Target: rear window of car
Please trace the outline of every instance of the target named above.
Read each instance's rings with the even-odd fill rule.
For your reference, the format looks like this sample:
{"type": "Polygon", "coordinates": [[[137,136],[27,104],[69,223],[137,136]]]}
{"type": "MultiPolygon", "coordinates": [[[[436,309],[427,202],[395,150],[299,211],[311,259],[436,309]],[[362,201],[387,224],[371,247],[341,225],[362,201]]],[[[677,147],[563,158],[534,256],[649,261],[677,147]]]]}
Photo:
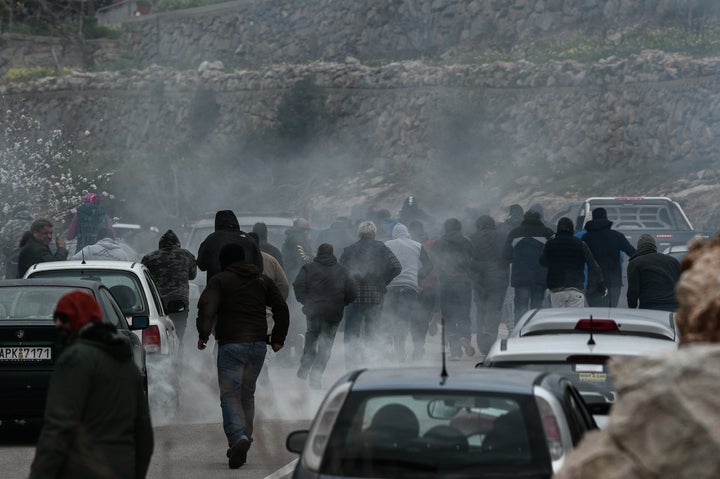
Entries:
{"type": "Polygon", "coordinates": [[[16,287],[6,287],[0,288],[0,321],[6,319],[14,320],[17,319],[52,319],[56,304],[62,296],[76,289],[72,287],[52,286],[18,286],[16,287]]]}
{"type": "Polygon", "coordinates": [[[359,477],[416,477],[459,474],[465,477],[487,474],[501,474],[516,475],[535,473],[551,475],[552,469],[542,427],[533,396],[502,395],[482,393],[450,394],[431,392],[423,394],[396,394],[354,393],[349,396],[338,418],[321,465],[320,474],[359,477]]]}

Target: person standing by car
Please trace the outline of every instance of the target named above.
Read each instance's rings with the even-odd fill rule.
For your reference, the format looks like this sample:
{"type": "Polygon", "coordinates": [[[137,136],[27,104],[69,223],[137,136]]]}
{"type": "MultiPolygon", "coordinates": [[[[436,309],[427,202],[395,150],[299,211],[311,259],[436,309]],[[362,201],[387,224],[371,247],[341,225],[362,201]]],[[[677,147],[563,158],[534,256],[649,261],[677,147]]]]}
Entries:
{"type": "Polygon", "coordinates": [[[168,229],[161,237],[158,242],[158,249],[144,256],[141,261],[149,270],[156,285],[164,306],[173,322],[181,345],[186,328],[190,304],[189,295],[189,281],[193,280],[197,274],[196,259],[191,252],[181,247],[180,241],[172,229],[168,229]]]}
{"type": "Polygon", "coordinates": [[[539,263],[539,259],[546,242],[554,233],[542,223],[540,213],[534,210],[529,210],[524,213],[524,218],[520,226],[514,229],[509,233],[504,246],[504,258],[512,263],[511,276],[511,285],[514,289],[514,324],[528,310],[542,307],[547,285],[547,269],[539,263]]]}
{"type": "Polygon", "coordinates": [[[54,254],[49,246],[53,236],[53,225],[48,219],[40,218],[33,222],[30,229],[32,235],[28,240],[24,247],[20,250],[18,261],[18,277],[22,278],[27,270],[33,265],[37,263],[53,261],[63,261],[67,258],[68,254],[65,241],[59,236],[54,237],[57,249],[54,254]]]}
{"type": "Polygon", "coordinates": [[[652,309],[672,312],[677,310],[678,305],[675,293],[675,288],[680,276],[680,262],[672,256],[657,252],[657,245],[652,235],[642,234],[637,243],[637,253],[630,258],[627,269],[628,286],[627,299],[629,308],[652,309]]]}
{"type": "Polygon", "coordinates": [[[600,306],[617,307],[622,286],[622,253],[625,253],[629,258],[636,254],[635,248],[630,244],[624,234],[611,229],[612,223],[608,218],[606,208],[599,207],[592,210],[592,220],[586,223],[585,228],[587,232],[582,236],[582,240],[588,245],[595,259],[600,267],[607,291],[607,295],[605,297],[597,285],[600,279],[590,274],[588,276],[587,299],[589,306],[594,307],[600,306]]]}
{"type": "Polygon", "coordinates": [[[150,413],[141,375],[133,359],[133,352],[129,343],[118,334],[114,325],[102,322],[102,313],[96,300],[90,294],[77,290],[66,294],[58,301],[54,313],[55,326],[65,347],[56,363],[50,382],[43,423],[30,473],[30,479],[61,478],[146,478],[154,445],[150,413]]]}
{"type": "MultiPolygon", "coordinates": [[[[381,317],[386,287],[401,271],[402,267],[397,258],[384,243],[375,239],[376,227],[372,221],[362,221],[358,227],[358,241],[344,249],[339,262],[347,267],[356,284],[357,294],[355,301],[346,307],[344,336],[346,369],[354,369],[365,366],[365,348],[376,347],[387,344],[382,335],[381,317]]],[[[379,363],[381,358],[374,357],[374,362],[379,363]]]]}
{"type": "Polygon", "coordinates": [[[304,265],[300,270],[293,284],[296,299],[303,305],[302,311],[306,314],[308,328],[305,337],[305,344],[297,375],[301,379],[309,379],[310,387],[319,390],[322,386],[321,380],[331,353],[332,348],[339,324],[342,320],[345,306],[353,302],[356,296],[355,284],[346,268],[337,262],[332,245],[324,243],[318,247],[317,254],[312,262],[304,265]]]}
{"type": "Polygon", "coordinates": [[[198,301],[197,329],[199,336],[197,346],[200,351],[205,349],[215,322],[215,336],[219,344],[217,352],[217,371],[224,431],[228,442],[227,454],[229,467],[234,470],[244,464],[253,439],[253,425],[255,413],[254,397],[258,378],[264,363],[268,342],[275,353],[282,348],[287,334],[289,319],[288,307],[279,290],[270,278],[262,274],[256,264],[246,261],[245,250],[242,245],[230,242],[221,248],[218,259],[223,270],[210,278],[198,301]],[[267,332],[266,306],[272,310],[274,325],[269,338],[267,332]]]}
{"type": "Polygon", "coordinates": [[[586,304],[584,290],[586,264],[589,271],[597,278],[596,286],[604,295],[605,287],[602,278],[602,273],[589,248],[582,240],[574,236],[574,224],[570,218],[563,217],[558,220],[556,235],[545,244],[539,259],[540,264],[547,268],[547,287],[550,292],[550,300],[552,308],[571,307],[584,308],[586,304]]]}
{"type": "Polygon", "coordinates": [[[101,227],[98,231],[97,235],[98,239],[94,244],[90,244],[85,246],[72,256],[72,260],[103,260],[128,261],[132,260],[119,242],[113,237],[113,233],[105,227],[101,227]]]}

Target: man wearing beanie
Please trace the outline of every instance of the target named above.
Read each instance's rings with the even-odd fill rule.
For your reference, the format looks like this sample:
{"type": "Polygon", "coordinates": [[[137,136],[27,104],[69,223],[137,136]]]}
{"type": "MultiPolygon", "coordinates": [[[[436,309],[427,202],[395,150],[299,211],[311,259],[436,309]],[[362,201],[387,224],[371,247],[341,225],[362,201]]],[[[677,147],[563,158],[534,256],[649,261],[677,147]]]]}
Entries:
{"type": "Polygon", "coordinates": [[[598,286],[600,278],[590,275],[588,277],[587,300],[590,307],[617,307],[622,286],[622,258],[621,253],[625,253],[629,257],[633,256],[636,252],[635,248],[630,244],[624,234],[611,229],[613,223],[608,220],[607,211],[600,207],[592,210],[592,220],[586,223],[585,228],[587,233],[581,238],[589,247],[602,272],[602,278],[608,291],[607,296],[603,295],[598,286]]]}
{"type": "Polygon", "coordinates": [[[307,317],[307,328],[304,348],[297,376],[302,379],[308,379],[313,390],[322,388],[321,380],[330,356],[337,330],[343,316],[345,306],[353,302],[356,297],[355,283],[346,267],[338,263],[331,244],[323,243],[318,247],[317,255],[312,262],[302,266],[293,284],[295,296],[303,306],[302,310],[307,317]]]}
{"type": "Polygon", "coordinates": [[[54,312],[55,325],[65,348],[56,363],[49,387],[43,426],[37,445],[35,458],[31,467],[30,478],[87,478],[106,477],[145,478],[153,450],[153,434],[147,398],[144,391],[141,375],[134,361],[131,346],[117,331],[114,325],[102,322],[102,313],[96,300],[90,294],[77,290],[64,295],[59,301],[54,312]]]}
{"type": "Polygon", "coordinates": [[[289,323],[288,307],[278,288],[270,278],[261,273],[257,265],[246,261],[245,249],[242,244],[228,243],[219,251],[219,260],[222,271],[210,278],[198,301],[197,329],[199,334],[198,349],[205,350],[215,320],[215,337],[219,344],[217,352],[217,370],[224,430],[228,443],[227,455],[230,469],[236,469],[246,462],[247,454],[253,439],[253,424],[255,412],[254,397],[257,381],[264,363],[268,341],[275,353],[282,348],[286,337],[289,323]],[[274,325],[269,339],[267,333],[266,307],[271,307],[274,325]]]}
{"type": "Polygon", "coordinates": [[[547,286],[550,292],[551,306],[555,308],[562,307],[585,307],[584,285],[585,281],[585,266],[596,278],[600,278],[596,285],[602,295],[606,292],[600,269],[586,243],[574,236],[574,224],[570,218],[563,217],[558,220],[556,235],[545,244],[539,260],[541,265],[547,267],[547,286]]]}
{"type": "Polygon", "coordinates": [[[678,306],[675,292],[675,288],[680,276],[680,264],[677,259],[669,255],[658,253],[655,240],[651,235],[643,234],[637,241],[637,252],[629,261],[627,269],[628,285],[627,295],[628,307],[633,308],[662,310],[671,312],[676,311],[678,306]]]}

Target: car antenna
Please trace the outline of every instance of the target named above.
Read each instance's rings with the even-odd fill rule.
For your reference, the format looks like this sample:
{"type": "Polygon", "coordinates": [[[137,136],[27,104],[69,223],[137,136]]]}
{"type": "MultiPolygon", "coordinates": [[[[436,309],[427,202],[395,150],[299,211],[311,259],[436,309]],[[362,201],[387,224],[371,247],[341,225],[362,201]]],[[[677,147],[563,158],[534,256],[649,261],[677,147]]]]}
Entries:
{"type": "Polygon", "coordinates": [[[587,343],[587,345],[592,346],[594,346],[596,343],[593,337],[593,318],[592,313],[589,317],[589,321],[590,337],[587,343]]]}
{"type": "Polygon", "coordinates": [[[84,247],[80,249],[81,254],[81,258],[82,258],[81,264],[86,264],[84,253],[84,247]]]}
{"type": "Polygon", "coordinates": [[[445,347],[446,349],[445,336],[445,322],[444,315],[441,314],[441,348],[442,362],[441,379],[440,384],[442,387],[445,383],[448,376],[446,365],[446,354],[445,347]]]}

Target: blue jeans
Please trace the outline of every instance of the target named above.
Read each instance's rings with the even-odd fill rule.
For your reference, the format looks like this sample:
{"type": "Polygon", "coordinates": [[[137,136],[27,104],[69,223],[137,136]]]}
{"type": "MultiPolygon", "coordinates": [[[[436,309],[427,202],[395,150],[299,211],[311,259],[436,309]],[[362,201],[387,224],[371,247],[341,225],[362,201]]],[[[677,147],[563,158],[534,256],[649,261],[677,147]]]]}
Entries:
{"type": "Polygon", "coordinates": [[[264,362],[267,346],[265,340],[256,342],[223,344],[219,346],[217,354],[217,364],[219,388],[224,430],[228,441],[228,447],[233,447],[243,436],[252,441],[253,424],[255,411],[254,398],[257,380],[264,362]]]}

